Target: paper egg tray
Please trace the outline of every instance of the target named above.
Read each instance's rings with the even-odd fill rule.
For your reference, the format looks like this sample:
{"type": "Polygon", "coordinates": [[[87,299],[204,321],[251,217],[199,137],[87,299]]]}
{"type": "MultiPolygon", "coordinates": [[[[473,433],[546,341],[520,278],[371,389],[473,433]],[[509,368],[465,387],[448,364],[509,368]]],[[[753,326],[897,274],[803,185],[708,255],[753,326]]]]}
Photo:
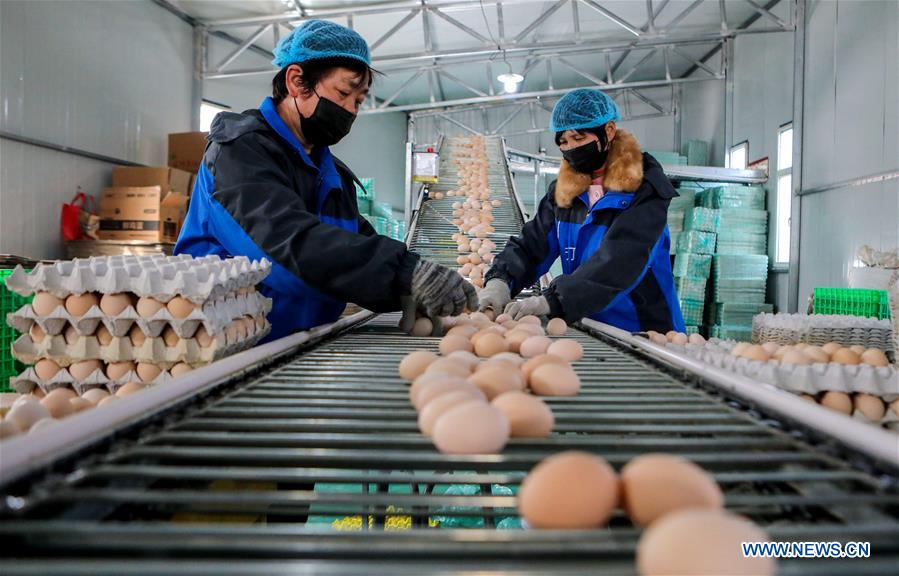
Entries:
{"type": "Polygon", "coordinates": [[[771,342],[782,344],[792,344],[803,342],[814,345],[821,345],[831,342],[837,342],[844,346],[861,345],[867,348],[877,348],[889,354],[895,354],[892,327],[889,321],[848,316],[832,315],[775,314],[763,313],[755,316],[752,323],[752,341],[756,343],[771,342]]]}
{"type": "Polygon", "coordinates": [[[33,324],[37,324],[48,336],[60,335],[69,323],[81,337],[93,335],[101,322],[114,337],[125,337],[135,324],[149,338],[158,337],[168,324],[180,338],[191,338],[202,323],[211,337],[219,334],[236,318],[244,316],[266,316],[271,309],[272,301],[255,291],[247,294],[231,294],[224,298],[204,302],[201,307],[195,309],[184,319],[175,319],[165,306],[150,318],[142,318],[131,305],[116,316],[110,316],[102,312],[98,306],[92,306],[83,316],[75,317],[68,313],[63,306],[57,307],[52,313],[42,316],[36,314],[31,305],[25,305],[13,314],[7,315],[7,323],[22,333],[28,333],[33,324]]]}
{"type": "Polygon", "coordinates": [[[46,337],[40,342],[34,342],[28,334],[20,336],[12,345],[13,357],[26,364],[34,364],[41,359],[51,359],[64,368],[78,361],[95,359],[110,363],[128,361],[158,363],[173,363],[185,362],[189,364],[209,363],[247,348],[265,337],[270,331],[271,326],[267,321],[262,329],[255,329],[247,338],[234,342],[228,342],[224,331],[217,334],[210,345],[205,347],[200,346],[195,338],[182,338],[173,346],[167,346],[162,337],[148,338],[139,346],[135,346],[128,337],[114,337],[107,346],[101,345],[95,336],[82,336],[69,345],[63,336],[46,337]]]}
{"type": "Polygon", "coordinates": [[[142,297],[147,296],[165,302],[177,295],[198,304],[259,283],[270,273],[271,263],[266,260],[252,261],[243,256],[224,259],[214,256],[196,258],[186,255],[173,256],[155,255],[101,256],[39,265],[30,272],[25,272],[21,266],[17,267],[7,280],[7,288],[23,296],[27,296],[39,291],[47,291],[60,298],[92,291],[103,294],[130,292],[142,297]]]}
{"type": "Polygon", "coordinates": [[[804,393],[812,395],[828,391],[837,391],[847,393],[864,393],[878,396],[888,403],[899,398],[899,371],[894,366],[878,367],[867,365],[846,365],[834,363],[819,363],[808,365],[797,365],[774,360],[764,362],[733,356],[730,352],[737,342],[712,340],[704,344],[690,344],[686,345],[668,344],[671,348],[716,367],[737,373],[759,381],[766,382],[795,393],[804,393]]]}

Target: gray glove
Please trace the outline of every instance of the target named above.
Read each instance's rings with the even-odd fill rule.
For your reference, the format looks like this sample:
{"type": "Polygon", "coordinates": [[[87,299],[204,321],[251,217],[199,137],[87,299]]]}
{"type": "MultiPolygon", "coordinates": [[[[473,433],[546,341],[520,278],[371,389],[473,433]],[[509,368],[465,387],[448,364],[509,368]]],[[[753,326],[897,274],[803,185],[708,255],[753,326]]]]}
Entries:
{"type": "Polygon", "coordinates": [[[520,300],[511,302],[504,308],[504,313],[512,316],[514,320],[518,320],[523,317],[528,315],[539,316],[544,316],[550,314],[550,307],[547,299],[543,296],[535,296],[520,300]]]}
{"type": "Polygon", "coordinates": [[[403,307],[403,316],[400,322],[400,328],[410,332],[415,320],[416,309],[437,323],[436,319],[443,316],[455,316],[461,314],[466,308],[473,311],[477,308],[478,298],[474,287],[457,273],[441,265],[425,260],[420,260],[413,271],[411,287],[411,298],[407,300],[408,304],[403,307]]]}
{"type": "Polygon", "coordinates": [[[482,311],[487,309],[491,309],[498,314],[502,313],[506,306],[511,300],[511,294],[508,285],[501,279],[495,278],[488,281],[485,287],[479,293],[479,310],[482,311]]]}

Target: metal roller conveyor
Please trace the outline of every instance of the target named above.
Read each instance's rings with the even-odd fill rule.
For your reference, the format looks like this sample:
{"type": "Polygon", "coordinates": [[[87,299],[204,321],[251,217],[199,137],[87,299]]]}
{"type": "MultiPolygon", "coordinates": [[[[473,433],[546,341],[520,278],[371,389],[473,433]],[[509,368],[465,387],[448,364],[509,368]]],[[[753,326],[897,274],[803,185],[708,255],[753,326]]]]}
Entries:
{"type": "MultiPolygon", "coordinates": [[[[583,344],[585,357],[574,365],[584,385],[576,397],[547,399],[557,419],[554,434],[546,439],[514,439],[500,455],[442,456],[418,430],[407,389],[396,373],[402,356],[417,348],[436,349],[438,339],[409,337],[397,330],[398,315],[362,312],[335,323],[258,347],[192,372],[167,385],[143,391],[102,409],[81,413],[40,432],[0,443],[0,574],[82,574],[90,576],[140,574],[320,574],[417,575],[426,573],[533,574],[632,574],[639,532],[619,510],[605,528],[588,531],[539,531],[520,528],[514,495],[523,477],[542,458],[565,449],[582,449],[600,454],[618,469],[636,455],[661,451],[686,456],[713,474],[725,493],[726,507],[763,527],[775,541],[870,541],[870,559],[780,560],[780,574],[896,574],[899,563],[899,453],[896,436],[804,402],[774,388],[702,366],[637,337],[588,320],[569,333],[583,344]]],[[[414,248],[440,258],[451,232],[421,208],[408,237],[414,248]]],[[[521,214],[512,188],[508,188],[512,230],[521,214]]],[[[425,200],[440,210],[445,201],[425,200]]]]}

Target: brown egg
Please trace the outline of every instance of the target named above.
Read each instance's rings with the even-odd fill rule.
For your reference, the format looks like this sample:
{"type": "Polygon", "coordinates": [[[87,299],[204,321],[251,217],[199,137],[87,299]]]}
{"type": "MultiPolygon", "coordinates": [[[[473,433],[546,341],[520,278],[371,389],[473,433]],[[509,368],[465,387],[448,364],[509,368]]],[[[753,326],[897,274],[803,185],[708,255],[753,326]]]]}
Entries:
{"type": "Polygon", "coordinates": [[[60,370],[60,366],[52,360],[48,359],[40,359],[34,366],[34,370],[37,376],[43,381],[47,381],[53,378],[60,370]]]}
{"type": "Polygon", "coordinates": [[[67,324],[63,332],[63,336],[66,343],[70,345],[76,343],[80,337],[75,327],[71,324],[67,324]]]}
{"type": "Polygon", "coordinates": [[[476,326],[469,324],[458,324],[447,332],[447,336],[452,335],[458,335],[469,339],[480,330],[476,326]]]}
{"type": "Polygon", "coordinates": [[[17,426],[8,420],[0,420],[0,440],[17,435],[21,432],[17,426]]]}
{"type": "Polygon", "coordinates": [[[99,403],[103,399],[109,397],[110,395],[108,391],[102,388],[94,388],[87,391],[80,397],[94,404],[99,403]]]}
{"type": "Polygon", "coordinates": [[[529,385],[532,372],[538,367],[544,364],[549,363],[570,367],[568,363],[564,358],[549,354],[543,354],[528,360],[521,365],[521,369],[522,375],[526,383],[529,385]]]}
{"type": "Polygon", "coordinates": [[[460,351],[471,352],[473,347],[469,339],[457,334],[449,334],[443,337],[439,345],[440,353],[445,356],[449,356],[454,352],[460,351]]]}
{"type": "Polygon", "coordinates": [[[51,314],[60,306],[65,305],[63,300],[47,292],[37,292],[32,301],[32,308],[35,314],[39,316],[46,316],[51,314]]]}
{"type": "Polygon", "coordinates": [[[495,322],[498,324],[503,324],[510,321],[514,321],[514,320],[511,315],[503,313],[496,317],[495,322]]]}
{"type": "Polygon", "coordinates": [[[52,418],[49,410],[39,401],[25,402],[13,406],[9,411],[4,419],[12,424],[21,431],[24,432],[28,430],[39,421],[46,418],[52,418]]]}
{"type": "Polygon", "coordinates": [[[510,351],[517,353],[520,351],[520,346],[524,341],[533,336],[531,333],[524,330],[520,330],[516,327],[515,329],[509,331],[504,335],[510,351]]]}
{"type": "Polygon", "coordinates": [[[889,406],[890,410],[899,417],[899,398],[897,398],[897,399],[891,402],[889,406]]]}
{"type": "Polygon", "coordinates": [[[447,358],[439,358],[427,366],[425,373],[437,373],[453,375],[463,378],[467,378],[472,373],[468,363],[463,362],[459,362],[453,359],[447,358]]]}
{"type": "MultiPolygon", "coordinates": [[[[204,325],[200,325],[197,329],[193,336],[193,337],[198,345],[203,348],[206,348],[212,345],[213,339],[209,334],[204,325]]],[[[256,329],[258,330],[262,329],[257,324],[256,329]]]]}
{"type": "Polygon", "coordinates": [[[828,363],[830,359],[829,355],[820,347],[816,346],[808,346],[801,352],[811,359],[812,363],[828,363]]]}
{"type": "Polygon", "coordinates": [[[769,356],[774,357],[774,356],[780,348],[780,345],[773,342],[766,342],[761,344],[762,348],[767,352],[769,356]]]}
{"type": "Polygon", "coordinates": [[[129,382],[122,386],[116,391],[115,396],[120,397],[124,397],[129,396],[142,390],[146,387],[143,383],[133,382],[129,382]]]}
{"type": "Polygon", "coordinates": [[[550,339],[544,336],[533,336],[522,342],[518,353],[523,357],[528,358],[532,358],[542,354],[547,353],[548,348],[554,343],[550,339]]]}
{"type": "Polygon", "coordinates": [[[433,427],[432,438],[436,447],[441,453],[452,454],[491,454],[501,452],[509,439],[510,425],[504,414],[496,408],[484,402],[476,400],[455,405],[438,417],[433,427]]]}
{"type": "Polygon", "coordinates": [[[473,352],[461,350],[457,350],[447,355],[448,358],[461,363],[467,367],[469,371],[474,371],[481,361],[473,352]]]}
{"type": "Polygon", "coordinates": [[[862,354],[866,351],[866,347],[859,345],[853,345],[849,347],[851,351],[860,356],[862,354]]]}
{"type": "Polygon", "coordinates": [[[583,347],[578,341],[571,339],[560,339],[551,344],[546,351],[546,353],[561,357],[570,362],[574,362],[580,360],[583,355],[583,347]]]}
{"type": "MultiPolygon", "coordinates": [[[[177,346],[180,341],[180,338],[177,334],[174,329],[171,325],[166,325],[161,334],[162,339],[167,347],[172,347],[177,346]]],[[[239,324],[238,331],[244,326],[239,323],[236,324],[239,324]]],[[[244,338],[245,336],[245,330],[244,332],[244,338]]]]}
{"type": "Polygon", "coordinates": [[[505,414],[510,423],[510,431],[511,437],[546,437],[551,433],[554,425],[554,416],[548,405],[541,399],[520,391],[508,391],[494,398],[491,403],[505,414]]]}
{"type": "Polygon", "coordinates": [[[476,386],[484,393],[488,400],[491,400],[499,395],[509,391],[520,391],[525,389],[525,383],[519,371],[513,366],[502,363],[495,363],[491,365],[483,365],[472,375],[467,380],[476,386]]]}
{"type": "Polygon", "coordinates": [[[40,387],[36,386],[31,391],[30,396],[31,396],[37,399],[41,399],[46,396],[46,394],[40,387]]]}
{"type": "Polygon", "coordinates": [[[162,309],[166,307],[162,302],[150,297],[142,297],[137,300],[136,310],[139,315],[144,318],[152,318],[162,309]]]}
{"type": "Polygon", "coordinates": [[[873,422],[879,422],[884,416],[886,412],[886,405],[879,397],[868,394],[861,393],[853,395],[853,407],[869,420],[873,422]]]}
{"type": "Polygon", "coordinates": [[[672,342],[674,338],[674,337],[679,333],[673,330],[669,330],[665,335],[666,339],[668,342],[672,342]]]}
{"type": "Polygon", "coordinates": [[[460,389],[439,395],[424,405],[419,414],[418,419],[418,425],[420,430],[424,435],[429,436],[432,434],[434,426],[438,418],[450,408],[459,404],[472,401],[477,399],[467,390],[460,389]]]}
{"type": "Polygon", "coordinates": [[[71,389],[65,388],[58,388],[49,392],[40,402],[49,412],[53,418],[63,418],[69,415],[73,410],[70,401],[78,396],[71,389]]]}
{"type": "Polygon", "coordinates": [[[515,353],[511,352],[505,352],[495,355],[488,360],[488,362],[496,361],[500,361],[505,362],[519,368],[525,363],[526,359],[515,353]]]}
{"type": "Polygon", "coordinates": [[[172,366],[169,371],[172,377],[176,377],[188,373],[194,369],[187,363],[182,362],[172,366]]]}
{"type": "Polygon", "coordinates": [[[851,349],[845,348],[841,348],[835,352],[831,357],[831,362],[847,365],[856,365],[860,363],[860,355],[851,349]]]}
{"type": "Polygon", "coordinates": [[[738,342],[731,350],[731,355],[738,356],[742,356],[745,350],[749,348],[750,344],[745,342],[738,342]]]}
{"type": "Polygon", "coordinates": [[[765,362],[769,361],[769,356],[762,346],[758,345],[750,345],[743,349],[741,356],[749,360],[765,362]]]}
{"type": "Polygon", "coordinates": [[[82,397],[77,397],[70,399],[71,413],[75,413],[83,411],[89,409],[94,408],[94,404],[87,400],[82,397]]]}
{"type": "Polygon", "coordinates": [[[619,498],[618,480],[614,471],[605,460],[592,454],[578,451],[565,451],[544,459],[532,469],[522,482],[517,499],[519,513],[532,529],[594,529],[603,526],[611,516],[619,498]]]}
{"type": "Polygon", "coordinates": [[[75,317],[80,317],[86,314],[93,306],[99,306],[99,299],[97,294],[88,292],[80,295],[72,294],[67,297],[65,301],[65,307],[68,313],[75,317]]]}
{"type": "Polygon", "coordinates": [[[29,335],[32,341],[36,343],[42,342],[46,336],[46,334],[37,323],[33,323],[29,330],[29,335]]]}
{"type": "Polygon", "coordinates": [[[862,363],[878,367],[883,367],[888,366],[889,363],[887,357],[883,351],[875,348],[871,348],[866,350],[861,354],[860,359],[861,363],[862,363]]]}
{"type": "Polygon", "coordinates": [[[798,350],[805,350],[809,345],[808,343],[804,342],[799,342],[794,345],[794,347],[798,350]]]}
{"type": "Polygon", "coordinates": [[[429,380],[427,384],[417,389],[413,405],[418,410],[422,410],[432,401],[446,393],[457,392],[463,392],[475,399],[486,402],[486,398],[482,392],[469,382],[463,381],[455,377],[444,378],[429,380]]]}
{"type": "Polygon", "coordinates": [[[401,362],[399,366],[399,374],[402,379],[411,382],[421,375],[430,364],[438,359],[438,356],[432,352],[424,350],[416,350],[406,355],[401,362]]]}
{"type": "Polygon", "coordinates": [[[151,363],[137,363],[136,372],[140,380],[144,382],[150,382],[156,379],[161,374],[162,370],[159,366],[151,363]]]}
{"type": "Polygon", "coordinates": [[[488,334],[492,334],[505,335],[506,329],[500,326],[496,325],[490,325],[481,329],[470,337],[470,341],[473,346],[477,344],[478,340],[484,336],[488,334]]]}
{"type": "Polygon", "coordinates": [[[101,346],[106,346],[110,344],[113,339],[113,335],[103,324],[99,324],[94,334],[98,341],[101,346]]]}
{"type": "Polygon", "coordinates": [[[486,358],[509,350],[509,345],[503,336],[495,333],[489,333],[480,337],[474,345],[474,351],[479,357],[486,358]]]}
{"type": "Polygon", "coordinates": [[[630,461],[621,471],[621,484],[623,496],[623,506],[634,523],[639,526],[647,526],[665,515],[681,509],[694,508],[722,508],[724,504],[724,497],[719,487],[710,474],[692,462],[679,456],[659,453],[642,455],[630,461]]]}
{"type": "Polygon", "coordinates": [[[130,329],[128,335],[130,339],[133,346],[139,347],[143,345],[147,337],[137,324],[134,324],[130,329]]]}
{"type": "Polygon", "coordinates": [[[427,372],[418,376],[412,383],[409,390],[409,398],[412,405],[417,407],[419,402],[418,398],[425,388],[430,386],[435,383],[448,380],[459,386],[463,386],[469,384],[466,379],[468,375],[462,376],[438,372],[427,373],[427,372]]]}
{"type": "Polygon", "coordinates": [[[841,392],[833,391],[829,391],[824,393],[820,400],[821,405],[845,414],[851,414],[853,410],[853,406],[852,401],[848,394],[841,392]]]}
{"type": "Polygon", "coordinates": [[[95,372],[95,371],[103,369],[103,363],[98,360],[86,360],[84,361],[76,362],[69,366],[68,370],[70,375],[76,380],[79,381],[85,380],[95,372]]]}
{"type": "Polygon", "coordinates": [[[134,362],[127,361],[123,362],[110,363],[107,365],[106,372],[107,377],[112,380],[118,380],[126,375],[129,371],[134,371],[136,367],[134,362]]]}
{"type": "Polygon", "coordinates": [[[688,339],[688,343],[692,344],[701,345],[706,343],[706,339],[701,335],[697,333],[689,335],[688,339]]]}
{"type": "Polygon", "coordinates": [[[46,428],[53,427],[57,422],[53,417],[42,419],[34,423],[29,430],[29,434],[33,433],[37,433],[46,428]]]}
{"type": "Polygon", "coordinates": [[[545,331],[542,326],[534,324],[529,323],[525,323],[519,322],[517,326],[516,325],[516,330],[524,331],[530,333],[531,335],[544,336],[546,335],[545,331]]]}
{"type": "Polygon", "coordinates": [[[807,365],[812,363],[811,359],[800,351],[794,348],[790,348],[785,350],[781,357],[781,362],[786,364],[807,365]]]}
{"type": "Polygon", "coordinates": [[[114,402],[118,400],[120,398],[116,397],[118,396],[110,395],[98,401],[96,405],[97,407],[101,407],[114,402]]]}
{"type": "MultiPolygon", "coordinates": [[[[247,338],[248,335],[246,327],[244,323],[238,319],[231,322],[229,326],[234,328],[236,336],[234,341],[241,341],[247,338]]],[[[170,344],[169,345],[167,341],[167,345],[173,346],[176,344],[170,344]]],[[[163,336],[165,336],[165,332],[164,330],[163,336]]]]}
{"type": "Polygon", "coordinates": [[[538,316],[528,315],[518,319],[519,322],[529,324],[540,326],[542,325],[542,323],[538,316]]]}
{"type": "Polygon", "coordinates": [[[457,257],[456,261],[460,266],[466,264],[468,261],[468,257],[464,255],[461,255],[457,257]]]}
{"type": "Polygon", "coordinates": [[[537,367],[531,374],[529,381],[531,389],[537,394],[547,396],[575,396],[581,387],[579,378],[573,369],[569,367],[551,363],[547,363],[537,367]]]}
{"type": "Polygon", "coordinates": [[[670,340],[671,343],[679,345],[686,345],[689,341],[687,334],[683,333],[675,333],[670,340]]]}
{"type": "Polygon", "coordinates": [[[416,318],[410,333],[412,336],[423,337],[430,336],[433,331],[433,322],[428,318],[426,317],[416,318]]]}
{"type": "Polygon", "coordinates": [[[113,293],[102,295],[99,305],[102,312],[110,316],[117,316],[129,307],[134,305],[134,299],[132,294],[128,293],[113,293]]]}
{"type": "Polygon", "coordinates": [[[744,557],[741,548],[743,542],[769,542],[767,534],[760,528],[744,518],[722,510],[691,509],[679,511],[663,517],[643,532],[638,543],[636,559],[638,573],[644,576],[700,575],[705,576],[772,576],[776,571],[776,560],[766,557],[744,557]]]}
{"type": "Polygon", "coordinates": [[[802,393],[798,396],[803,400],[808,401],[813,403],[817,403],[817,401],[815,397],[811,395],[804,393],[802,393]]]}
{"type": "Polygon", "coordinates": [[[266,329],[266,317],[260,314],[254,317],[254,320],[256,327],[257,332],[266,329]]]}
{"type": "Polygon", "coordinates": [[[649,338],[653,343],[661,345],[667,345],[668,341],[665,335],[658,333],[656,333],[649,338]]]}
{"type": "Polygon", "coordinates": [[[564,323],[566,322],[560,318],[554,318],[546,324],[546,333],[552,336],[561,336],[565,334],[568,330],[568,324],[564,323]]]}
{"type": "Polygon", "coordinates": [[[825,344],[821,347],[827,354],[832,355],[843,346],[836,342],[830,342],[825,344]]]}

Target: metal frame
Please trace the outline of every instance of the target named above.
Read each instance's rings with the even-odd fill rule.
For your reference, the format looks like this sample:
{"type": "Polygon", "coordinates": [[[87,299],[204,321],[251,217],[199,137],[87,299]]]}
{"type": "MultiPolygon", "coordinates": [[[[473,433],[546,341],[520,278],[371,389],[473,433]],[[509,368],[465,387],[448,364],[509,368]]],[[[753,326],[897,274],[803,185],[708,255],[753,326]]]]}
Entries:
{"type": "Polygon", "coordinates": [[[790,257],[788,277],[788,299],[787,310],[795,314],[799,308],[801,221],[802,199],[801,195],[803,175],[802,159],[804,140],[805,56],[806,40],[806,0],[793,0],[793,19],[797,25],[794,35],[794,67],[793,104],[793,138],[792,187],[794,191],[791,209],[791,230],[790,257]]]}

